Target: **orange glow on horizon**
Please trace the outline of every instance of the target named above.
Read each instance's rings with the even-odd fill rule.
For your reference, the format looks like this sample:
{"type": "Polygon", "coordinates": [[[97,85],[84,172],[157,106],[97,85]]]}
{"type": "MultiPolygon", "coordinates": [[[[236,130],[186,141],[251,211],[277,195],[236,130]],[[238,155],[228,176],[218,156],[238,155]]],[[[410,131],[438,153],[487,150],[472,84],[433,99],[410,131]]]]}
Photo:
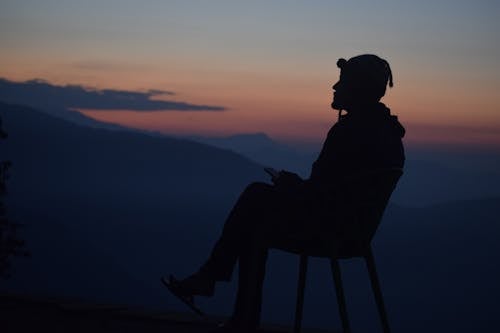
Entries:
{"type": "MultiPolygon", "coordinates": [[[[158,96],[154,98],[197,104],[225,106],[228,110],[221,112],[198,111],[194,112],[179,111],[151,112],[81,110],[87,115],[98,120],[174,135],[195,135],[222,136],[243,133],[263,132],[278,140],[293,141],[322,142],[329,128],[336,120],[336,112],[331,110],[332,85],[337,79],[334,74],[316,72],[302,78],[298,75],[285,74],[281,77],[260,72],[239,72],[208,70],[203,71],[163,68],[153,72],[147,69],[110,72],[97,72],[85,78],[77,69],[58,72],[52,69],[34,76],[29,68],[15,70],[11,68],[0,71],[0,76],[15,81],[22,81],[39,77],[57,85],[80,84],[101,89],[117,89],[145,91],[151,89],[174,91],[176,95],[158,96]]],[[[500,103],[499,98],[488,91],[478,94],[465,94],[458,84],[432,88],[416,80],[412,85],[404,82],[387,91],[383,101],[408,129],[406,142],[419,142],[479,143],[499,145],[500,121],[497,110],[500,103]],[[459,128],[469,128],[465,132],[459,128]],[[476,115],[480,110],[481,118],[476,115]]]]}

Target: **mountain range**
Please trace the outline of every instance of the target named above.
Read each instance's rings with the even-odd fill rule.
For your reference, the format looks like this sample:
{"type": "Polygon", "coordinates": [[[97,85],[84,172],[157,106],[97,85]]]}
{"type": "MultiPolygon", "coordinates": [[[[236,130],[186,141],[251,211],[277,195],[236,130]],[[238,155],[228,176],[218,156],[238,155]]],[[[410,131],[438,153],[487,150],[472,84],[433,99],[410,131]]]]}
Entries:
{"type": "MultiPolygon", "coordinates": [[[[202,263],[221,229],[224,219],[241,190],[252,180],[268,181],[261,165],[235,152],[188,140],[115,129],[94,128],[76,124],[29,107],[0,103],[0,115],[9,137],[0,144],[1,157],[12,161],[7,207],[11,218],[23,224],[20,233],[33,257],[15,259],[13,280],[2,282],[2,289],[20,292],[81,297],[96,301],[113,301],[149,307],[183,309],[162,287],[158,280],[161,275],[171,273],[182,276],[190,273],[202,263]]],[[[404,205],[397,201],[398,192],[386,213],[373,245],[391,322],[395,332],[488,332],[500,328],[499,303],[500,257],[498,211],[500,196],[493,193],[465,200],[449,200],[431,204],[404,205]]],[[[296,256],[273,250],[269,258],[263,309],[264,320],[274,322],[291,322],[298,262],[296,256]]],[[[311,265],[306,294],[305,321],[306,326],[339,327],[333,287],[326,260],[313,259],[311,265]]],[[[367,331],[379,326],[366,272],[359,259],[342,263],[351,320],[356,331],[367,331]]],[[[230,313],[235,287],[233,283],[219,286],[216,299],[202,300],[200,305],[217,314],[230,313]]],[[[427,186],[450,177],[449,168],[442,168],[419,182],[427,186]]],[[[418,179],[404,183],[404,177],[400,185],[402,191],[418,191],[418,179]]],[[[415,163],[416,172],[409,170],[405,175],[423,173],[415,163]]]]}
{"type": "MultiPolygon", "coordinates": [[[[500,195],[500,151],[492,147],[468,145],[454,146],[432,145],[422,146],[406,144],[406,155],[405,174],[393,196],[393,201],[406,206],[423,206],[460,200],[479,199],[486,197],[500,195]]],[[[150,136],[165,137],[165,134],[126,127],[119,125],[95,120],[78,111],[82,108],[89,108],[109,112],[116,109],[126,109],[138,112],[146,111],[181,112],[191,110],[199,112],[211,112],[223,110],[223,107],[198,105],[153,99],[157,95],[169,96],[175,93],[167,91],[129,91],[91,88],[79,85],[58,86],[40,79],[21,82],[16,82],[0,78],[0,100],[12,104],[26,105],[50,115],[81,126],[123,132],[142,133],[150,136]]],[[[264,133],[248,133],[222,137],[205,137],[190,135],[177,138],[182,141],[193,141],[231,151],[262,165],[295,172],[305,178],[309,176],[312,164],[317,157],[321,148],[321,144],[296,146],[274,140],[264,133]]]]}

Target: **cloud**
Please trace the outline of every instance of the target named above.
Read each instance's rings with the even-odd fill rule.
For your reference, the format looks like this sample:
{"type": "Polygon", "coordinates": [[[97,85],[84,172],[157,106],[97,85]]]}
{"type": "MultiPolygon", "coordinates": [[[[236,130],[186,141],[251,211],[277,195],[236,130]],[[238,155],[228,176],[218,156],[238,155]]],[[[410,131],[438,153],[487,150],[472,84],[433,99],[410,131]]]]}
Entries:
{"type": "Polygon", "coordinates": [[[161,100],[152,100],[151,97],[162,95],[173,95],[173,92],[160,90],[149,90],[145,92],[121,90],[107,89],[100,90],[79,85],[70,85],[60,86],[54,85],[44,80],[38,79],[21,82],[10,81],[6,79],[0,78],[0,100],[8,103],[28,105],[34,107],[48,109],[53,108],[62,109],[87,109],[111,111],[114,110],[128,110],[141,112],[148,111],[222,111],[226,109],[221,106],[192,104],[187,102],[181,102],[161,100]]]}

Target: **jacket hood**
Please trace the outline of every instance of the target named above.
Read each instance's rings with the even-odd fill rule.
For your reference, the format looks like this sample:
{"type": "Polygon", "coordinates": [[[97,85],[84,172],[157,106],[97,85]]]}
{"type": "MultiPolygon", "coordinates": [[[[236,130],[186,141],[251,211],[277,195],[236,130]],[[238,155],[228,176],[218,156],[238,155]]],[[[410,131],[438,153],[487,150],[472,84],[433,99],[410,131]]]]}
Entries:
{"type": "Polygon", "coordinates": [[[397,116],[391,114],[390,109],[383,104],[379,102],[377,104],[362,110],[354,111],[355,110],[350,111],[345,115],[340,116],[340,119],[350,119],[354,121],[384,122],[394,134],[402,138],[404,137],[406,131],[402,124],[399,121],[397,116]]]}
{"type": "Polygon", "coordinates": [[[398,117],[394,115],[390,115],[390,120],[392,128],[402,139],[404,136],[406,131],[403,125],[399,122],[398,117]]]}
{"type": "Polygon", "coordinates": [[[400,137],[403,138],[405,134],[406,131],[404,127],[399,121],[397,116],[393,115],[391,115],[391,110],[386,106],[382,103],[378,103],[377,107],[372,111],[374,112],[370,113],[376,117],[381,116],[386,119],[389,118],[389,121],[388,126],[389,126],[391,131],[392,131],[400,137]]]}

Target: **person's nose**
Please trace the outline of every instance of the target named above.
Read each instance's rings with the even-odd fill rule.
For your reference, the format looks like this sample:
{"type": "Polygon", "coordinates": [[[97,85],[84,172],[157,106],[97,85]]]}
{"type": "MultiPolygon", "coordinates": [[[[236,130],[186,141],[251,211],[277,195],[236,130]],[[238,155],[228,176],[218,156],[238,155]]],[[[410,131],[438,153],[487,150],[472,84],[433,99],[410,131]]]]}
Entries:
{"type": "Polygon", "coordinates": [[[337,90],[338,88],[339,82],[338,82],[336,83],[332,86],[333,91],[334,90],[337,90]]]}

